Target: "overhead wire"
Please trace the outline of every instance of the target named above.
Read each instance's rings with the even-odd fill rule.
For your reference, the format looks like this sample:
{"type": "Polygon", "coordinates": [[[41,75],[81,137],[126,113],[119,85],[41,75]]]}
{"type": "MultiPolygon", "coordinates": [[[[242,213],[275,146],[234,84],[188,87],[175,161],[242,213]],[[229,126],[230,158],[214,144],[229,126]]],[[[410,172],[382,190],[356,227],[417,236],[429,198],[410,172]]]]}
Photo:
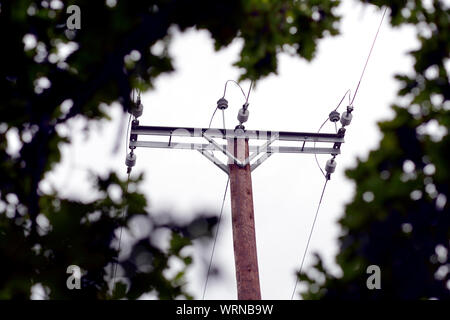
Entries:
{"type": "Polygon", "coordinates": [[[215,115],[218,109],[217,107],[216,107],[211,117],[209,124],[208,129],[211,128],[211,125],[215,115]]]}
{"type": "MultiPolygon", "coordinates": [[[[353,98],[351,98],[351,91],[349,90],[346,92],[335,109],[334,110],[335,112],[339,108],[348,93],[349,103],[349,107],[353,107],[353,104],[357,94],[368,64],[382,24],[384,20],[387,10],[387,6],[384,11],[379,25],[373,41],[367,58],[364,65],[361,75],[354,93],[353,98]]],[[[316,153],[315,155],[314,153],[316,162],[320,170],[325,177],[325,181],[324,185],[318,205],[313,222],[306,245],[301,262],[300,268],[298,274],[301,274],[306,256],[309,246],[312,235],[317,218],[322,202],[326,187],[329,180],[319,164],[316,153]]],[[[299,281],[299,277],[297,275],[295,285],[291,296],[291,300],[293,299],[299,281]]],[[[318,134],[329,119],[328,117],[322,124],[319,129],[318,134]]],[[[335,127],[337,131],[337,126],[335,121],[335,127]]],[[[314,147],[315,149],[316,142],[314,142],[314,147]]]]}
{"type": "Polygon", "coordinates": [[[367,58],[362,72],[358,83],[353,97],[350,103],[350,106],[352,106],[357,94],[367,66],[373,50],[375,44],[381,27],[384,20],[385,15],[387,11],[388,7],[386,7],[384,11],[379,25],[373,41],[367,58]]]}
{"type": "Polygon", "coordinates": [[[128,151],[129,145],[129,138],[128,140],[129,134],[130,125],[132,117],[132,116],[130,113],[127,126],[126,140],[125,149],[126,147],[125,153],[129,152],[128,151]]]}
{"type": "MultiPolygon", "coordinates": [[[[301,263],[298,274],[300,275],[302,271],[304,263],[309,246],[310,242],[316,222],[321,205],[325,191],[327,184],[329,180],[327,179],[326,179],[323,187],[319,202],[317,207],[312,226],[311,227],[309,235],[305,249],[303,255],[301,262],[301,263]]],[[[292,301],[299,281],[299,277],[297,275],[295,284],[294,289],[291,296],[292,301]]]]}
{"type": "MultiPolygon", "coordinates": [[[[214,254],[218,236],[220,227],[220,224],[222,219],[224,206],[227,192],[230,180],[229,176],[228,176],[223,197],[221,208],[217,225],[216,233],[214,239],[213,246],[210,258],[208,269],[206,276],[204,287],[203,289],[202,300],[204,300],[206,292],[208,282],[212,264],[214,254]]],[[[225,123],[225,115],[224,110],[222,110],[223,122],[223,129],[226,130],[225,123]]]]}
{"type": "MultiPolygon", "coordinates": [[[[119,257],[121,246],[121,241],[123,229],[123,226],[120,227],[118,243],[117,256],[117,260],[115,261],[113,274],[112,281],[112,290],[114,290],[115,284],[116,275],[117,271],[119,257]]],[[[128,193],[128,187],[130,179],[130,176],[131,172],[129,172],[127,176],[127,180],[126,184],[125,193],[128,193]]],[[[125,207],[124,206],[120,219],[124,219],[126,214],[127,208],[125,207]]]]}
{"type": "MultiPolygon", "coordinates": [[[[322,173],[324,177],[326,176],[318,161],[317,155],[318,154],[314,153],[315,159],[316,162],[318,167],[322,173]]],[[[328,121],[329,119],[327,118],[322,124],[319,128],[317,132],[317,133],[321,133],[320,132],[323,127],[328,121]]],[[[314,142],[314,150],[316,146],[316,142],[314,142]]]]}
{"type": "MultiPolygon", "coordinates": [[[[222,98],[225,98],[228,83],[231,82],[235,83],[240,89],[245,99],[245,104],[248,104],[249,97],[253,86],[254,81],[252,80],[247,94],[246,95],[242,87],[237,81],[233,80],[228,80],[225,82],[224,91],[222,98]]],[[[210,119],[209,126],[208,124],[208,129],[211,128],[211,125],[216,113],[218,109],[218,107],[216,107],[210,119]]],[[[224,113],[224,110],[222,110],[222,113],[224,113]]],[[[224,119],[223,122],[225,122],[225,118],[222,119],[224,119]]],[[[225,126],[224,124],[224,128],[225,130],[225,126]]]]}
{"type": "MultiPolygon", "coordinates": [[[[114,264],[114,268],[112,278],[112,290],[114,290],[116,276],[118,264],[118,261],[121,247],[121,243],[123,228],[123,226],[120,227],[119,235],[117,252],[117,259],[114,264]]],[[[130,113],[128,121],[127,128],[125,148],[125,154],[127,154],[129,146],[129,135],[130,125],[132,117],[132,114],[130,113]]],[[[125,192],[126,194],[128,191],[128,186],[129,184],[131,171],[129,171],[127,175],[127,179],[126,183],[125,192]]],[[[120,219],[124,219],[124,218],[126,214],[126,207],[124,207],[121,214],[120,219]]],[[[135,102],[135,92],[138,90],[133,88],[132,93],[132,101],[135,102]]],[[[138,92],[138,96],[140,99],[140,92],[138,92]]]]}
{"type": "Polygon", "coordinates": [[[334,110],[335,111],[337,111],[340,106],[347,95],[349,95],[349,102],[350,100],[351,92],[350,88],[349,90],[347,90],[343,97],[341,99],[337,106],[334,110]]]}
{"type": "Polygon", "coordinates": [[[251,91],[251,90],[253,86],[254,81],[252,80],[250,84],[248,92],[246,98],[246,103],[248,103],[249,98],[251,91]]]}
{"type": "Polygon", "coordinates": [[[223,97],[221,98],[224,98],[225,97],[228,83],[231,82],[235,83],[240,89],[245,98],[247,99],[247,96],[246,96],[244,91],[240,84],[237,81],[233,80],[227,80],[225,84],[223,97]]]}
{"type": "MultiPolygon", "coordinates": [[[[354,93],[353,98],[351,98],[351,93],[350,89],[346,92],[334,110],[335,112],[339,108],[345,98],[345,97],[348,93],[349,101],[349,106],[353,106],[353,104],[357,94],[364,75],[374,47],[379,34],[380,29],[384,20],[386,12],[387,12],[387,6],[384,11],[374,38],[367,58],[366,59],[361,75],[354,93]]],[[[315,155],[315,159],[318,166],[322,173],[323,174],[325,175],[318,161],[316,153],[315,155]]],[[[324,125],[328,120],[328,117],[327,119],[321,126],[318,131],[318,134],[324,125]]],[[[316,144],[314,141],[314,148],[316,144]]],[[[337,125],[336,128],[337,130],[337,125]]]]}
{"type": "Polygon", "coordinates": [[[224,206],[227,192],[230,180],[230,178],[228,177],[226,185],[222,202],[221,209],[217,225],[217,227],[213,244],[213,246],[211,254],[207,273],[203,290],[202,299],[203,301],[205,298],[205,296],[208,282],[212,264],[214,254],[218,236],[219,232],[220,224],[222,219],[224,206]]]}

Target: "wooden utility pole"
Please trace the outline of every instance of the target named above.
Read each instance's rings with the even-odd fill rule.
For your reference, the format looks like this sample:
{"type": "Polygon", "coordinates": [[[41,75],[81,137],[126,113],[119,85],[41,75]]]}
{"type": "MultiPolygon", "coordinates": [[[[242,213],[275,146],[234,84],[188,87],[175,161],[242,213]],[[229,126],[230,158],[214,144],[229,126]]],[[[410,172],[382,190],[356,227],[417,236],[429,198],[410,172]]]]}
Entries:
{"type": "MultiPolygon", "coordinates": [[[[129,147],[132,151],[138,147],[174,149],[195,150],[199,152],[229,176],[231,193],[233,239],[238,293],[238,300],[261,300],[257,255],[252,189],[251,172],[257,168],[267,159],[274,154],[330,154],[334,157],[339,154],[341,145],[344,141],[345,128],[341,128],[338,133],[272,132],[257,130],[246,130],[242,127],[231,130],[204,128],[140,126],[138,120],[133,120],[131,130],[129,147]],[[172,137],[191,139],[204,138],[206,143],[173,142],[172,137]],[[138,140],[139,136],[167,137],[167,141],[160,141],[138,140]],[[214,155],[215,151],[225,154],[228,160],[228,165],[224,163],[214,155]],[[274,141],[296,143],[296,145],[283,145],[271,146],[274,141]],[[249,140],[267,141],[262,145],[249,145],[249,140]],[[324,143],[333,144],[326,147],[315,147],[316,143],[324,143]],[[218,143],[215,139],[226,140],[227,144],[218,143]],[[308,142],[308,146],[304,145],[308,142]]],[[[129,169],[136,164],[136,156],[132,153],[127,156],[126,163],[129,169]]]]}
{"type": "MultiPolygon", "coordinates": [[[[255,226],[251,175],[250,163],[242,167],[230,160],[229,165],[230,190],[231,198],[233,239],[238,298],[240,300],[260,300],[261,298],[256,245],[255,226]]],[[[228,139],[228,151],[232,154],[239,160],[243,162],[249,157],[249,152],[248,139],[242,138],[228,139]]]]}

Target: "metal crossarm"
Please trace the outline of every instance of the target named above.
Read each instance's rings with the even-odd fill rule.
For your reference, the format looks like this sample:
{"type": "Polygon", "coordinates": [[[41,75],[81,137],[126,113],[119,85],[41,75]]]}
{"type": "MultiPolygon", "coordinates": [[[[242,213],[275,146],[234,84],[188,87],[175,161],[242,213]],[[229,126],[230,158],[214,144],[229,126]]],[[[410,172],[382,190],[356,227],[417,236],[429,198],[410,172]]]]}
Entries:
{"type": "Polygon", "coordinates": [[[211,128],[173,127],[143,126],[133,126],[131,129],[131,134],[157,136],[190,137],[204,137],[205,133],[210,138],[219,138],[223,139],[232,138],[241,138],[263,140],[270,140],[273,134],[279,134],[278,140],[283,141],[329,142],[332,143],[343,143],[345,139],[338,134],[322,133],[288,132],[284,131],[277,132],[273,131],[251,130],[246,130],[243,135],[237,134],[235,133],[234,129],[223,129],[211,128]]]}
{"type": "MultiPolygon", "coordinates": [[[[173,149],[202,150],[214,151],[219,149],[211,144],[191,143],[172,142],[170,146],[167,142],[147,141],[131,141],[129,145],[133,147],[160,148],[173,149]]],[[[337,155],[341,153],[340,149],[315,147],[306,147],[280,146],[269,146],[266,151],[269,153],[293,153],[316,154],[326,154],[337,155]]],[[[262,147],[258,146],[251,145],[253,146],[249,146],[249,152],[256,151],[262,147]]],[[[227,145],[219,145],[221,153],[226,146],[227,145]]]]}
{"type": "Polygon", "coordinates": [[[218,158],[214,156],[213,151],[219,151],[226,155],[228,159],[235,163],[240,167],[244,167],[249,164],[252,171],[258,167],[268,158],[275,153],[329,154],[334,155],[340,154],[340,147],[344,140],[344,132],[340,132],[336,134],[322,133],[288,132],[284,131],[278,132],[255,130],[250,130],[242,131],[238,133],[233,129],[226,130],[222,129],[214,129],[182,127],[166,127],[133,125],[131,129],[131,137],[129,145],[134,148],[139,147],[197,150],[209,160],[219,167],[223,171],[228,174],[229,172],[228,167],[218,158]],[[262,146],[248,145],[249,152],[253,153],[243,161],[239,161],[227,148],[227,145],[218,143],[213,139],[232,139],[267,140],[262,146]],[[199,143],[177,142],[172,141],[172,137],[197,138],[204,138],[209,143],[199,143]],[[169,142],[137,140],[138,136],[167,136],[169,142]],[[299,142],[299,146],[275,146],[271,145],[276,141],[285,142],[283,141],[299,142]],[[329,147],[305,147],[306,142],[317,143],[332,143],[333,145],[329,147]],[[261,155],[256,161],[252,161],[260,155],[261,155]]]}

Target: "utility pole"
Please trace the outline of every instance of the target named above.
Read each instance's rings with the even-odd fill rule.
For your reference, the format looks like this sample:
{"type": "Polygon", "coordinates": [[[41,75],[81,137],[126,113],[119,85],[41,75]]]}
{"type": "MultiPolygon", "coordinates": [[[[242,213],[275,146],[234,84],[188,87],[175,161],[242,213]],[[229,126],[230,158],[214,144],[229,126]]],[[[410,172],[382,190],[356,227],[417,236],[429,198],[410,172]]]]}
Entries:
{"type": "MultiPolygon", "coordinates": [[[[234,130],[203,128],[140,126],[137,117],[142,115],[142,107],[137,107],[133,113],[135,117],[132,122],[129,145],[131,152],[127,155],[126,162],[129,173],[136,162],[134,151],[137,147],[197,150],[199,152],[229,176],[230,181],[232,216],[233,241],[238,295],[239,300],[261,300],[257,255],[251,172],[257,168],[267,159],[275,153],[302,154],[330,154],[333,158],[326,163],[327,180],[335,167],[334,159],[340,152],[341,145],[344,141],[345,130],[344,126],[350,124],[352,108],[348,107],[341,117],[337,111],[331,112],[329,116],[330,121],[335,122],[341,120],[342,126],[337,133],[274,132],[255,130],[246,130],[242,124],[248,120],[247,102],[239,112],[238,119],[240,123],[234,130]],[[200,143],[174,142],[172,138],[197,139],[204,138],[206,143],[200,143]],[[160,141],[138,140],[138,136],[148,136],[167,137],[167,141],[160,141]],[[228,160],[228,166],[214,155],[215,151],[225,154],[228,160]],[[262,145],[250,145],[249,140],[261,140],[266,142],[262,145]],[[275,141],[292,143],[290,145],[271,146],[275,141]],[[317,143],[329,143],[330,147],[316,147],[317,143]],[[226,140],[226,144],[217,143],[216,139],[226,140]]],[[[218,109],[226,109],[227,101],[223,98],[218,101],[218,109]]]]}
{"type": "MultiPolygon", "coordinates": [[[[258,266],[253,203],[253,199],[251,175],[251,169],[249,163],[243,167],[230,161],[229,166],[230,189],[231,197],[232,219],[233,242],[234,250],[238,297],[239,300],[261,300],[258,266]]],[[[249,157],[248,139],[242,138],[228,139],[228,151],[233,153],[236,158],[243,162],[249,157]]]]}

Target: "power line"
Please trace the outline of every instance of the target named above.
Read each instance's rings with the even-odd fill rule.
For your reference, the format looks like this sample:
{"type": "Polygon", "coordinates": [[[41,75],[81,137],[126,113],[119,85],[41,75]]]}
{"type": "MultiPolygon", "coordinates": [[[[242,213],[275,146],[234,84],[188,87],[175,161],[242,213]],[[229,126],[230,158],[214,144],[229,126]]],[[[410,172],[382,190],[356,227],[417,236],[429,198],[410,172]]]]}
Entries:
{"type": "Polygon", "coordinates": [[[130,113],[127,126],[126,140],[126,144],[125,146],[126,148],[125,153],[127,153],[128,149],[129,138],[128,140],[129,134],[130,125],[132,117],[132,116],[130,113]]]}
{"type": "MultiPolygon", "coordinates": [[[[343,101],[347,95],[348,93],[349,101],[349,106],[353,106],[353,103],[357,94],[362,80],[373,50],[375,44],[382,24],[384,20],[385,15],[387,11],[387,6],[384,11],[379,25],[373,41],[367,58],[364,66],[353,97],[352,99],[351,96],[351,89],[347,90],[343,97],[341,99],[337,106],[334,110],[335,112],[340,107],[343,101]]],[[[325,176],[325,174],[320,165],[318,161],[317,154],[314,154],[316,163],[318,166],[323,175],[325,176]]],[[[328,117],[323,124],[319,127],[318,134],[320,131],[328,120],[328,117]]],[[[337,129],[336,122],[335,124],[335,128],[337,129]]],[[[314,148],[316,144],[314,141],[314,148]]]]}
{"type": "Polygon", "coordinates": [[[253,86],[253,82],[254,84],[253,80],[252,80],[249,87],[248,93],[246,97],[246,103],[248,103],[249,98],[251,91],[251,90],[253,86]]]}
{"type": "Polygon", "coordinates": [[[208,128],[211,128],[211,125],[214,117],[216,113],[218,108],[216,107],[214,111],[210,120],[208,128]]]}
{"type": "MultiPolygon", "coordinates": [[[[324,177],[326,176],[320,165],[318,161],[317,155],[318,154],[314,153],[315,159],[316,162],[318,167],[322,173],[324,177]]],[[[328,121],[329,119],[327,118],[322,124],[318,130],[317,133],[321,133],[320,132],[323,127],[328,121]]],[[[314,149],[316,146],[316,142],[314,142],[314,149]]]]}
{"type": "Polygon", "coordinates": [[[352,106],[356,96],[358,92],[359,87],[363,77],[370,58],[376,41],[382,24],[387,10],[387,6],[384,11],[379,25],[376,33],[370,50],[364,66],[363,70],[356,88],[355,93],[350,104],[350,106],[352,106]]]}
{"type": "MultiPolygon", "coordinates": [[[[373,41],[359,80],[354,94],[351,100],[351,91],[349,90],[346,92],[335,109],[333,110],[335,111],[339,108],[348,93],[349,97],[349,107],[352,107],[354,101],[357,94],[362,80],[373,50],[375,44],[382,24],[384,20],[385,15],[387,11],[387,6],[384,11],[379,25],[373,41]]],[[[315,159],[318,166],[322,173],[326,178],[317,209],[315,215],[311,229],[309,235],[307,243],[302,259],[299,271],[299,275],[301,274],[303,266],[309,246],[311,238],[320,208],[323,198],[326,187],[330,177],[326,175],[320,166],[316,153],[315,155],[315,159]]],[[[299,281],[299,277],[297,276],[295,284],[294,289],[291,296],[291,300],[293,299],[299,281]]],[[[322,129],[325,124],[329,119],[328,117],[324,122],[319,128],[318,133],[322,129]]],[[[337,126],[335,121],[335,128],[337,131],[337,126]]],[[[352,108],[351,110],[346,112],[351,112],[352,108]]],[[[314,145],[315,148],[315,142],[314,145]]]]}
{"type": "MultiPolygon", "coordinates": [[[[119,234],[118,251],[117,256],[117,260],[114,265],[114,268],[112,280],[112,289],[114,290],[116,274],[117,272],[118,261],[121,247],[121,241],[123,229],[123,225],[120,228],[119,234]]],[[[126,140],[125,149],[126,147],[125,154],[127,155],[128,150],[129,146],[129,135],[130,125],[132,117],[132,113],[130,113],[127,126],[126,140]]],[[[128,170],[126,186],[125,191],[125,193],[128,193],[128,187],[130,179],[131,170],[128,170]]],[[[135,99],[135,92],[137,91],[138,95],[138,100],[140,100],[140,91],[134,89],[132,91],[132,100],[134,103],[135,99]]],[[[126,207],[124,207],[120,217],[122,220],[125,216],[126,212],[126,207]]]]}
{"type": "MultiPolygon", "coordinates": [[[[117,257],[117,261],[115,262],[113,275],[112,280],[112,289],[114,290],[116,274],[117,272],[118,261],[121,247],[121,240],[122,236],[123,226],[120,227],[119,236],[118,250],[117,257]]],[[[128,193],[128,188],[130,177],[131,172],[129,172],[128,175],[126,184],[126,188],[125,193],[128,193]]],[[[126,207],[124,207],[120,218],[122,219],[125,217],[126,211],[126,207]]]]}
{"type": "Polygon", "coordinates": [[[227,181],[224,193],[222,204],[218,222],[214,241],[211,255],[210,259],[207,273],[203,291],[202,300],[204,300],[208,281],[212,264],[212,262],[215,250],[218,235],[221,221],[223,213],[223,210],[224,206],[230,178],[228,178],[227,181]]]}
{"type": "Polygon", "coordinates": [[[337,110],[340,106],[347,95],[348,93],[349,97],[349,103],[350,101],[351,91],[350,89],[346,91],[346,92],[340,101],[337,106],[334,110],[334,111],[338,111],[337,110]]]}
{"type": "MultiPolygon", "coordinates": [[[[208,281],[212,264],[213,256],[214,256],[215,248],[219,231],[220,225],[222,219],[223,211],[224,206],[227,192],[230,179],[228,175],[228,177],[223,198],[219,217],[217,225],[217,228],[214,241],[210,259],[207,273],[203,292],[202,300],[204,300],[205,295],[208,281]]],[[[223,122],[223,127],[225,131],[225,114],[223,108],[222,110],[223,122]]],[[[213,116],[214,118],[214,115],[218,108],[217,107],[214,113],[213,116]]],[[[210,124],[211,126],[211,121],[210,124]]]]}
{"type": "Polygon", "coordinates": [[[223,98],[225,97],[228,83],[231,82],[235,83],[240,89],[245,98],[247,99],[247,96],[246,96],[244,91],[238,82],[234,80],[227,80],[225,84],[223,98]]]}
{"type": "MultiPolygon", "coordinates": [[[[327,179],[326,178],[325,182],[321,195],[318,205],[313,222],[309,235],[305,250],[302,258],[300,267],[299,272],[300,275],[301,273],[305,259],[307,253],[311,238],[314,228],[323,198],[326,187],[329,180],[327,179]]],[[[297,277],[293,291],[292,294],[291,299],[292,301],[298,284],[299,279],[298,275],[297,277]]]]}

